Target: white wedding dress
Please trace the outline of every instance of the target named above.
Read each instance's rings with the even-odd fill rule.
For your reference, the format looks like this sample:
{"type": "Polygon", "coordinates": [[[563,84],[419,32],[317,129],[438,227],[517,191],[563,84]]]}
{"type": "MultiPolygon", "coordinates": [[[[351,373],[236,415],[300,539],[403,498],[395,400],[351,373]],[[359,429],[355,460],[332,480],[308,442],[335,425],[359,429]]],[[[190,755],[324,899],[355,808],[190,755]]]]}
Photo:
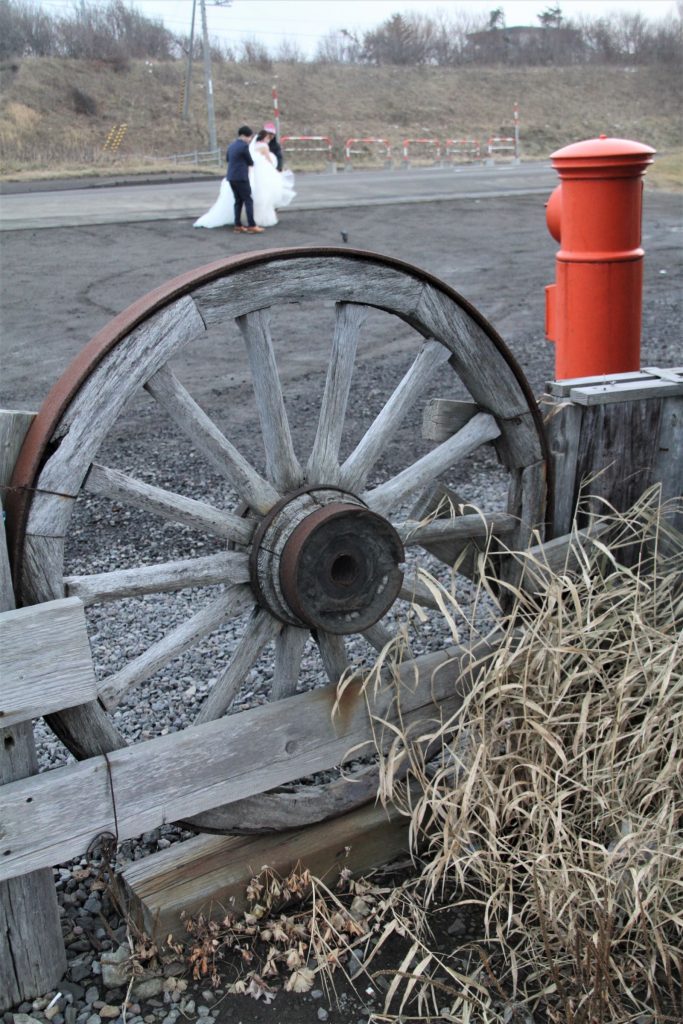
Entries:
{"type": "MultiPolygon", "coordinates": [[[[252,140],[249,148],[255,165],[249,170],[252,195],[254,202],[254,216],[257,226],[270,227],[278,223],[275,210],[289,205],[296,195],[294,188],[294,174],[288,170],[277,172],[275,158],[271,153],[266,143],[252,140]]],[[[194,227],[214,228],[234,224],[234,196],[228,180],[222,179],[218,198],[210,210],[194,222],[194,227]]]]}

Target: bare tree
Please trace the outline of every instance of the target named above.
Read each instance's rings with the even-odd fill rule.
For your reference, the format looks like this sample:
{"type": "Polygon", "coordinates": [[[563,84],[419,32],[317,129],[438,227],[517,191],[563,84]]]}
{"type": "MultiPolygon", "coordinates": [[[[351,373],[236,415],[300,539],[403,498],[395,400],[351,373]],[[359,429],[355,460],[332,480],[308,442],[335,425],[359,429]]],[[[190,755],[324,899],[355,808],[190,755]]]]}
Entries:
{"type": "Polygon", "coordinates": [[[345,29],[340,29],[329,32],[318,41],[314,59],[318,62],[340,64],[357,63],[361,60],[362,45],[356,33],[345,29]]]}

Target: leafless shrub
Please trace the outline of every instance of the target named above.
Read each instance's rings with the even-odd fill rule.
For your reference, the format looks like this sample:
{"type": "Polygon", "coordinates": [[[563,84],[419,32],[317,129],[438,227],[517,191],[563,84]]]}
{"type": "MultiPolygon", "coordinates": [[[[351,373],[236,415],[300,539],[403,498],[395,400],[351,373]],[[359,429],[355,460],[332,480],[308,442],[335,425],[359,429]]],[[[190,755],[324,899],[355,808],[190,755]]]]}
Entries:
{"type": "Polygon", "coordinates": [[[238,52],[238,60],[242,63],[250,64],[262,70],[272,70],[272,60],[269,52],[266,46],[257,39],[254,37],[242,40],[238,52]]]}
{"type": "Polygon", "coordinates": [[[76,113],[91,116],[96,116],[98,111],[97,104],[93,97],[86,93],[76,87],[72,87],[71,93],[72,95],[73,106],[76,113]]]}

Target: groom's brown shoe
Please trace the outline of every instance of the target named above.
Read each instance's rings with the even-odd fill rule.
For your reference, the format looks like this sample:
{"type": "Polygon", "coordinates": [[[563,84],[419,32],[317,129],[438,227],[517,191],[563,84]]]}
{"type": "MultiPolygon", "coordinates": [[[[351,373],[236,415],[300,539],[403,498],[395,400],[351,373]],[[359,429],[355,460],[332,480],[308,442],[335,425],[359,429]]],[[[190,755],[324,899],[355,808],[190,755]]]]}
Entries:
{"type": "Polygon", "coordinates": [[[263,233],[265,229],[259,226],[251,226],[244,229],[248,233],[263,233]]]}
{"type": "Polygon", "coordinates": [[[246,227],[242,226],[235,226],[234,229],[234,233],[243,233],[247,231],[248,230],[246,227]]]}

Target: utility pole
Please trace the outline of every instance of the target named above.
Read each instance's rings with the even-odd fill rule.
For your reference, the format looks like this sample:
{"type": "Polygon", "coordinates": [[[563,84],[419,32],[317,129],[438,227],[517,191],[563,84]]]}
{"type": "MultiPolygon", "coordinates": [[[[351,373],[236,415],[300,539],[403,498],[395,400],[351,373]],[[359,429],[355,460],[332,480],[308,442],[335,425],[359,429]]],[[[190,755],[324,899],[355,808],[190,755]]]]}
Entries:
{"type": "Polygon", "coordinates": [[[193,0],[190,39],[188,58],[188,63],[185,84],[182,120],[188,120],[189,114],[189,105],[191,86],[193,60],[194,38],[196,7],[196,0],[193,0]]]}
{"type": "Polygon", "coordinates": [[[218,149],[213,96],[213,88],[211,70],[211,64],[208,35],[207,19],[206,14],[206,0],[200,0],[202,22],[205,88],[206,94],[209,137],[209,147],[212,152],[218,149]]]}

